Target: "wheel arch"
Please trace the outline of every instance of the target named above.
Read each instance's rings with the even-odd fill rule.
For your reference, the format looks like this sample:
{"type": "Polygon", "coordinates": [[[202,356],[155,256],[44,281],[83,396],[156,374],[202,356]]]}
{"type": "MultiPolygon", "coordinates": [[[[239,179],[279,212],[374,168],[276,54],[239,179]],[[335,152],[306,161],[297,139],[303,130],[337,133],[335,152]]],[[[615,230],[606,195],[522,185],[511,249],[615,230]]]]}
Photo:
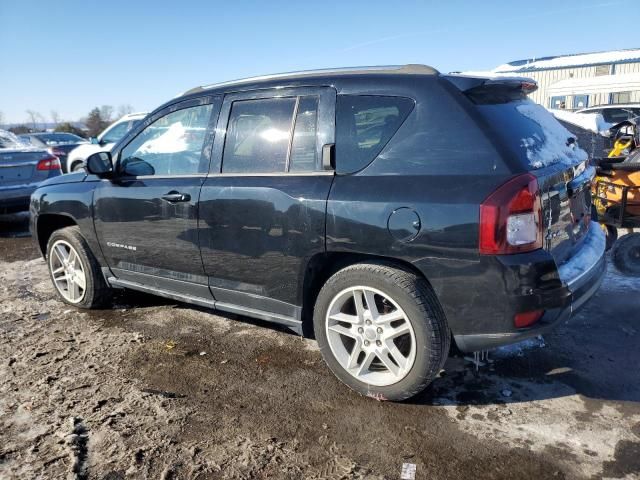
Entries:
{"type": "Polygon", "coordinates": [[[432,287],[427,277],[414,265],[409,262],[397,258],[366,254],[346,252],[328,252],[316,254],[308,261],[305,269],[301,295],[302,307],[301,317],[302,321],[302,332],[305,337],[313,338],[313,312],[318,294],[326,281],[339,270],[354,264],[365,262],[383,264],[412,273],[426,281],[432,287]]]}
{"type": "Polygon", "coordinates": [[[58,230],[66,227],[78,225],[74,218],[69,215],[61,213],[47,213],[38,215],[36,226],[37,243],[43,256],[46,256],[47,245],[50,238],[53,233],[58,230]]]}

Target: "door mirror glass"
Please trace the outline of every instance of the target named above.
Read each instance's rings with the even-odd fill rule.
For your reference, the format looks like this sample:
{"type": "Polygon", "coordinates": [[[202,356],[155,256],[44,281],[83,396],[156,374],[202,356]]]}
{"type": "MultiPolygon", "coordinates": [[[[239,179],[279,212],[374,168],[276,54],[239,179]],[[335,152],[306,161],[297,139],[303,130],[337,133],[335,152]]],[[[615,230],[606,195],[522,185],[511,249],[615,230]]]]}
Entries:
{"type": "Polygon", "coordinates": [[[88,172],[95,175],[102,176],[111,173],[113,170],[112,158],[110,152],[98,152],[91,155],[87,158],[86,167],[88,172]]]}
{"type": "Polygon", "coordinates": [[[122,170],[125,175],[130,176],[150,176],[155,175],[155,170],[153,166],[148,162],[139,158],[133,157],[129,157],[123,162],[122,166],[122,170]]]}

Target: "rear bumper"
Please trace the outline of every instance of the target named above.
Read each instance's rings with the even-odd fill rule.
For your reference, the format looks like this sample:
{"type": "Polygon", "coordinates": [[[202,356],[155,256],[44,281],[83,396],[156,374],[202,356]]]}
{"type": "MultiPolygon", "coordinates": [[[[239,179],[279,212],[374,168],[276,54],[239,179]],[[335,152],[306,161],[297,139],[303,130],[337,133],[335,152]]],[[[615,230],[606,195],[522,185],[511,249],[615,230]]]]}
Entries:
{"type": "Polygon", "coordinates": [[[546,309],[544,316],[533,327],[505,332],[492,333],[455,335],[454,338],[459,349],[466,352],[486,350],[518,342],[547,332],[558,324],[567,320],[582,307],[593,297],[599,288],[606,272],[606,264],[605,251],[606,240],[604,232],[597,224],[592,222],[589,232],[583,243],[582,249],[567,262],[558,268],[558,274],[562,283],[562,287],[546,297],[555,297],[564,305],[559,308],[546,309]]]}

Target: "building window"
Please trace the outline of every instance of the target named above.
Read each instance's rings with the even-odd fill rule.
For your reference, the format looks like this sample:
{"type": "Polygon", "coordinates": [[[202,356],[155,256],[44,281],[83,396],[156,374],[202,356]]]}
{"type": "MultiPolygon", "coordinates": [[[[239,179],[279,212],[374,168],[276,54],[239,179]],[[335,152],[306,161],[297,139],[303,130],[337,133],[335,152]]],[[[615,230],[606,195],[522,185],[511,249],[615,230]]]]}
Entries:
{"type": "Polygon", "coordinates": [[[630,103],[631,96],[631,92],[627,91],[625,92],[619,92],[611,93],[610,99],[610,103],[613,104],[619,104],[630,103]]]}
{"type": "Polygon", "coordinates": [[[588,107],[588,95],[574,95],[573,100],[573,109],[582,109],[588,107]]]}
{"type": "Polygon", "coordinates": [[[554,96],[550,98],[550,103],[549,107],[552,109],[565,109],[566,107],[566,96],[554,96]]]}
{"type": "Polygon", "coordinates": [[[610,65],[597,65],[595,69],[595,76],[600,76],[609,75],[610,73],[610,65]]]}

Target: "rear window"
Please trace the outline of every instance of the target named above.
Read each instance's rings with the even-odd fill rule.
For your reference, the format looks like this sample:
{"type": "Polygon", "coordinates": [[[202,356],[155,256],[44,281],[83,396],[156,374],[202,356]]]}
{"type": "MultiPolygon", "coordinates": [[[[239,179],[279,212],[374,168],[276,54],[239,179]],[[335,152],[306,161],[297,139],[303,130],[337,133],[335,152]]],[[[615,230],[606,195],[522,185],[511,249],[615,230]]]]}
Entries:
{"type": "Polygon", "coordinates": [[[353,172],[361,169],[373,160],[396,132],[413,108],[414,100],[409,98],[401,97],[378,96],[340,95],[337,97],[336,118],[336,167],[339,172],[353,172]]]}
{"type": "Polygon", "coordinates": [[[0,130],[0,149],[8,149],[23,148],[27,145],[25,143],[20,141],[17,136],[12,133],[8,131],[0,130]]]}
{"type": "Polygon", "coordinates": [[[575,136],[557,121],[553,115],[541,105],[536,104],[529,100],[520,100],[506,103],[492,104],[480,104],[476,107],[498,138],[529,168],[536,169],[560,162],[573,164],[587,159],[587,155],[585,151],[578,147],[575,136]]]}

